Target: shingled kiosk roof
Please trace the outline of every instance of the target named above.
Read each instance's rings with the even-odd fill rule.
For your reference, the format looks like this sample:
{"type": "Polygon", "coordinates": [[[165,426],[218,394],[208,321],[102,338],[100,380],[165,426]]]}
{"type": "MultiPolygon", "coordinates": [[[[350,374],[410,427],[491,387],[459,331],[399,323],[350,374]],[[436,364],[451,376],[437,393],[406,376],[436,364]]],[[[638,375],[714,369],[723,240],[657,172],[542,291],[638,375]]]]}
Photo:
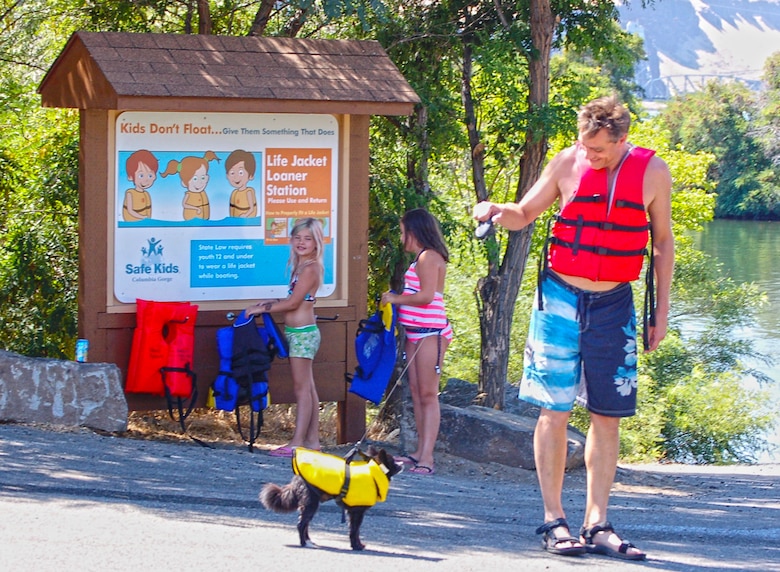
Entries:
{"type": "Polygon", "coordinates": [[[263,112],[267,111],[394,115],[409,115],[419,98],[380,45],[374,41],[294,39],[287,38],[125,33],[119,32],[75,32],[44,78],[38,90],[44,106],[90,109],[263,112]]]}

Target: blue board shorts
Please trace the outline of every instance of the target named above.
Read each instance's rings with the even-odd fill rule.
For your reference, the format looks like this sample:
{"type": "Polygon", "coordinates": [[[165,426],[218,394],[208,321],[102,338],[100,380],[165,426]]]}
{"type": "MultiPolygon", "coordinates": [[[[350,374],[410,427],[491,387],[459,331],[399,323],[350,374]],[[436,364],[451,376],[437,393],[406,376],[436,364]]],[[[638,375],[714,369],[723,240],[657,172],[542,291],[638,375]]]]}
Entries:
{"type": "Polygon", "coordinates": [[[550,271],[544,273],[532,314],[524,357],[524,368],[519,395],[521,399],[552,411],[570,411],[576,401],[594,413],[612,417],[626,417],[634,415],[636,410],[637,376],[636,316],[630,283],[625,283],[605,292],[585,291],[570,285],[550,271]],[[544,309],[539,310],[538,298],[541,294],[544,309]]]}
{"type": "Polygon", "coordinates": [[[307,325],[309,326],[295,327],[285,326],[284,330],[289,347],[289,357],[311,359],[313,360],[319,348],[321,341],[321,335],[317,325],[307,325]]]}

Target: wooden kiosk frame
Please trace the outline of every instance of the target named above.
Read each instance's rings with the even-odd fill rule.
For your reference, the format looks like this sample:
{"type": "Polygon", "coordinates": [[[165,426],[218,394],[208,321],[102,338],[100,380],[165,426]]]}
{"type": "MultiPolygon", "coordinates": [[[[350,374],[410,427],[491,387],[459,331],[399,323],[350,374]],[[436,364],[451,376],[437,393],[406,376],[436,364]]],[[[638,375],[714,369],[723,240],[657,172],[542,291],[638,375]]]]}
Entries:
{"type": "MultiPolygon", "coordinates": [[[[365,429],[365,401],[348,392],[344,374],[355,367],[354,343],[357,327],[367,308],[369,149],[370,115],[409,115],[420,100],[378,43],[364,41],[156,34],[75,32],[39,86],[43,106],[80,109],[79,201],[79,262],[78,335],[89,340],[89,361],[116,363],[126,376],[136,318],[136,304],[118,299],[114,290],[115,192],[117,175],[116,146],[117,117],[123,112],[160,112],[170,115],[195,113],[328,115],[338,124],[336,198],[339,216],[331,232],[339,239],[334,253],[335,283],[331,294],[318,298],[316,311],[320,321],[323,342],[314,364],[314,374],[321,401],[338,403],[338,441],[345,442],[359,440],[365,429]]],[[[229,324],[227,315],[249,305],[246,298],[200,300],[196,325],[194,365],[199,389],[198,407],[205,405],[207,389],[219,371],[216,330],[229,324]]],[[[270,375],[270,392],[273,403],[295,402],[287,360],[276,360],[270,375]]],[[[164,409],[164,399],[147,394],[127,394],[129,410],[164,409]]]]}

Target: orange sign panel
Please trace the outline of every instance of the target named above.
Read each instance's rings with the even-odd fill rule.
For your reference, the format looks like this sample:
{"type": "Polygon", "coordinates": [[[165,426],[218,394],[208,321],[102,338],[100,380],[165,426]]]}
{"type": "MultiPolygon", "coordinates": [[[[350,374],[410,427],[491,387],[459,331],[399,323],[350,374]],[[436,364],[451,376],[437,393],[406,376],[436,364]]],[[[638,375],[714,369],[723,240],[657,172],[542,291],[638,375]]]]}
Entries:
{"type": "Polygon", "coordinates": [[[290,230],[298,219],[306,217],[319,218],[323,224],[326,242],[330,242],[330,217],[332,210],[332,148],[267,148],[264,164],[265,244],[288,244],[290,230]]]}

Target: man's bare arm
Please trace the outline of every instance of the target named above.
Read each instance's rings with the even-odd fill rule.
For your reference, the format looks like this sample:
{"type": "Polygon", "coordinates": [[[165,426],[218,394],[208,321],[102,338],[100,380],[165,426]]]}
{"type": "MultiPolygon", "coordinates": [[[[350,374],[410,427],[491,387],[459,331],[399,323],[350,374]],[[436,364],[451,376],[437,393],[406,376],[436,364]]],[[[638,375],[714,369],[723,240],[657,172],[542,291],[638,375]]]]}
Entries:
{"type": "Polygon", "coordinates": [[[566,149],[555,156],[547,165],[539,178],[518,203],[495,203],[487,201],[481,202],[474,206],[473,214],[474,218],[480,221],[492,220],[510,230],[520,230],[532,222],[557,200],[561,197],[560,183],[561,179],[571,175],[574,163],[573,149],[566,149]]]}

